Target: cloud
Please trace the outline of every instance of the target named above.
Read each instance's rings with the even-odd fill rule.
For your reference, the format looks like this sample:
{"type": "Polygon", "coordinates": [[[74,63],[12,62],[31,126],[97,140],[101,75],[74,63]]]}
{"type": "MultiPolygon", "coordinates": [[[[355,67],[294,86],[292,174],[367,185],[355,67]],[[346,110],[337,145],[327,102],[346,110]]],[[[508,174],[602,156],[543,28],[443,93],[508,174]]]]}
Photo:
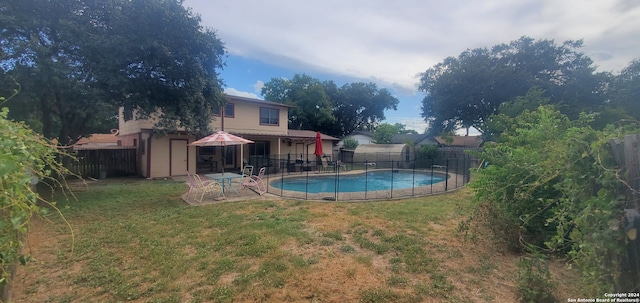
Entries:
{"type": "Polygon", "coordinates": [[[466,49],[491,46],[529,36],[535,39],[553,39],[560,43],[568,39],[584,39],[586,45],[583,51],[594,59],[601,70],[619,70],[637,56],[640,42],[640,7],[630,0],[607,1],[595,0],[527,0],[506,2],[495,0],[439,1],[431,0],[383,1],[355,0],[351,1],[329,0],[312,2],[288,0],[256,1],[248,0],[224,1],[188,0],[184,4],[201,15],[204,25],[215,30],[231,54],[259,60],[263,62],[296,70],[315,71],[364,79],[374,79],[381,87],[391,86],[399,92],[414,92],[419,79],[415,76],[450,56],[456,56],[466,49]]]}
{"type": "Polygon", "coordinates": [[[262,99],[257,94],[249,92],[240,91],[234,88],[225,88],[224,91],[225,94],[242,97],[253,98],[258,99],[262,99]]]}
{"type": "Polygon", "coordinates": [[[263,81],[259,80],[253,85],[253,86],[256,93],[261,93],[262,88],[263,88],[265,83],[263,81]]]}

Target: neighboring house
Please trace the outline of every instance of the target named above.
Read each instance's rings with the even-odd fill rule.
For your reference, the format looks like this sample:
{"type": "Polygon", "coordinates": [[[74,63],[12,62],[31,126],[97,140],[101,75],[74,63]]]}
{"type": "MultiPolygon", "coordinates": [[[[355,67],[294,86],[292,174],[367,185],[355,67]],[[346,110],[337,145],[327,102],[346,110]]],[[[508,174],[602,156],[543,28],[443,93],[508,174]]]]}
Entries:
{"type": "Polygon", "coordinates": [[[432,136],[424,134],[397,134],[392,137],[391,143],[396,144],[410,144],[414,146],[414,147],[418,147],[422,145],[437,145],[438,143],[432,136]]]}
{"type": "Polygon", "coordinates": [[[344,144],[343,143],[344,139],[349,138],[356,140],[358,143],[358,145],[369,144],[373,144],[373,133],[372,133],[368,131],[356,131],[340,140],[336,145],[336,149],[338,149],[342,148],[344,144]]]}
{"type": "Polygon", "coordinates": [[[114,131],[110,134],[93,134],[88,137],[83,137],[78,140],[73,146],[73,150],[90,149],[104,149],[117,148],[118,144],[118,135],[117,131],[114,131]]]}
{"type": "MultiPolygon", "coordinates": [[[[257,99],[226,95],[228,101],[222,112],[218,109],[210,126],[214,131],[221,130],[254,141],[254,143],[237,146],[215,147],[197,147],[188,145],[197,139],[194,135],[181,131],[160,137],[155,135],[153,129],[154,123],[153,119],[124,121],[122,109],[119,114],[119,128],[118,143],[123,146],[136,146],[138,150],[139,171],[142,176],[150,178],[185,175],[187,171],[201,173],[227,171],[239,171],[244,162],[262,167],[268,165],[274,169],[282,169],[286,163],[272,163],[271,159],[299,159],[309,161],[314,159],[316,131],[307,131],[289,130],[287,125],[289,105],[257,99]],[[245,159],[240,159],[241,153],[245,159]]],[[[322,134],[323,151],[330,153],[337,138],[322,134]]]]}
{"type": "Polygon", "coordinates": [[[453,147],[466,148],[475,149],[481,147],[484,142],[480,136],[452,136],[451,142],[447,142],[447,140],[439,136],[436,136],[435,139],[440,147],[453,147]]]}

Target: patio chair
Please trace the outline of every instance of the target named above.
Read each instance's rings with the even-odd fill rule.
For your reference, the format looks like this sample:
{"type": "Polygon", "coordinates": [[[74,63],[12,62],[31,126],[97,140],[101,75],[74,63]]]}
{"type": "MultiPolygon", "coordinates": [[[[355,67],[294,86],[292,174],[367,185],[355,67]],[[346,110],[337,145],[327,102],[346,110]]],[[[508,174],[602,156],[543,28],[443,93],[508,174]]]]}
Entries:
{"type": "Polygon", "coordinates": [[[254,169],[252,165],[245,165],[242,171],[243,178],[251,176],[253,173],[253,169],[254,169]]]}
{"type": "Polygon", "coordinates": [[[212,180],[207,180],[203,181],[198,174],[194,174],[193,177],[197,186],[197,190],[200,194],[199,202],[201,203],[203,199],[205,194],[212,193],[217,193],[219,198],[221,195],[224,199],[224,194],[222,186],[218,181],[212,180]]]}
{"type": "Polygon", "coordinates": [[[320,172],[334,171],[334,167],[332,163],[328,163],[330,162],[324,157],[322,157],[321,160],[322,165],[321,168],[320,172]]]}
{"type": "Polygon", "coordinates": [[[243,190],[247,188],[251,189],[260,195],[266,193],[267,189],[265,184],[264,183],[263,178],[265,173],[266,167],[261,167],[257,176],[253,175],[248,178],[243,178],[242,185],[243,190]]]}
{"type": "Polygon", "coordinates": [[[191,197],[194,192],[198,191],[199,185],[194,178],[189,172],[188,170],[186,171],[187,177],[187,182],[186,182],[189,187],[187,194],[188,197],[191,197]]]}

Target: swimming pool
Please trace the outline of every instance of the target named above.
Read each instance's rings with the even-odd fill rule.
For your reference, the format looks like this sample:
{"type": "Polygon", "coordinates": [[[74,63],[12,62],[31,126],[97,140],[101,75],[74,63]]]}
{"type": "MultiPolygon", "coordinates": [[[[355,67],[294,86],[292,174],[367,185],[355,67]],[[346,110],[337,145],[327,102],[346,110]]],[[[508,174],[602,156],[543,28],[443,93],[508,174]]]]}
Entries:
{"type": "Polygon", "coordinates": [[[270,186],[279,189],[300,192],[316,193],[329,192],[336,192],[336,185],[339,193],[374,191],[396,189],[403,189],[429,185],[441,182],[445,180],[445,175],[411,171],[395,170],[383,170],[379,171],[370,171],[366,173],[352,174],[341,174],[337,179],[335,175],[315,175],[296,177],[290,177],[270,182],[270,186]]]}

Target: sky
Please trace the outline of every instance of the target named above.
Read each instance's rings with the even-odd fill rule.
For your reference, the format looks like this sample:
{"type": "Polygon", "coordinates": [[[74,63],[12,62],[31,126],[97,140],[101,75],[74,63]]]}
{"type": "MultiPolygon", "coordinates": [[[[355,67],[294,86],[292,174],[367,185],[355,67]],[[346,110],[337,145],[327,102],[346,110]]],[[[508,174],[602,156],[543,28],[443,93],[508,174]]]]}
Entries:
{"type": "Polygon", "coordinates": [[[567,40],[584,40],[584,47],[580,50],[594,60],[598,70],[617,73],[634,59],[640,58],[640,1],[634,0],[417,0],[330,0],[316,1],[294,0],[235,0],[231,1],[185,0],[184,5],[202,18],[202,25],[213,30],[224,44],[227,52],[226,65],[221,72],[227,94],[259,98],[262,85],[274,78],[291,78],[296,74],[306,74],[322,81],[332,80],[338,85],[359,82],[375,82],[379,89],[386,88],[399,100],[398,110],[385,111],[386,123],[400,123],[423,134],[427,126],[421,115],[421,102],[425,94],[418,90],[420,74],[451,56],[456,57],[465,50],[508,43],[525,35],[534,39],[553,39],[558,45],[567,40]]]}

